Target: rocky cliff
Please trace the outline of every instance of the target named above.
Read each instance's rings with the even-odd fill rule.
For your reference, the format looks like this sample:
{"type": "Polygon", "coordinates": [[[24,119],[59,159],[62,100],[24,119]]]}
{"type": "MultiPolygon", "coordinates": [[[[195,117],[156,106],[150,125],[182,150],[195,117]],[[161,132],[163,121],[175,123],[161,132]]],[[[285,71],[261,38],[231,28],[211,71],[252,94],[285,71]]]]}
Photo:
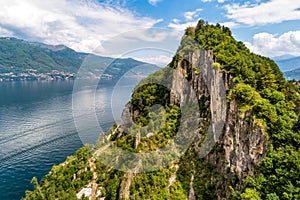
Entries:
{"type": "MultiPolygon", "coordinates": [[[[236,177],[241,180],[247,175],[251,175],[254,167],[258,165],[266,155],[267,149],[267,141],[266,137],[263,133],[262,128],[254,123],[254,118],[250,112],[242,113],[239,111],[237,103],[234,99],[226,103],[226,95],[234,86],[231,76],[217,69],[214,65],[213,55],[211,51],[207,51],[202,48],[192,51],[188,51],[181,55],[181,59],[174,61],[173,66],[175,68],[172,72],[172,81],[170,93],[170,103],[176,104],[180,106],[191,100],[191,89],[194,91],[198,101],[207,106],[207,110],[200,110],[199,123],[198,132],[194,137],[194,148],[200,158],[204,157],[204,162],[208,163],[229,182],[228,184],[224,184],[220,190],[215,192],[217,199],[228,198],[230,195],[229,184],[236,177]],[[192,87],[185,87],[185,80],[181,77],[187,77],[190,74],[188,82],[192,87]],[[226,195],[221,197],[220,191],[225,191],[226,195]]],[[[123,114],[121,127],[132,122],[139,114],[138,110],[134,110],[133,106],[129,103],[124,110],[123,114]]],[[[128,185],[125,187],[121,187],[120,196],[121,200],[124,196],[128,197],[128,191],[123,191],[131,187],[128,185]]],[[[193,190],[197,190],[197,187],[190,190],[189,199],[194,199],[193,190]]],[[[238,188],[242,187],[242,181],[234,185],[238,188]]],[[[129,184],[128,177],[133,175],[126,175],[127,178],[123,180],[129,184]]],[[[140,137],[137,137],[135,144],[139,143],[140,137]]],[[[194,178],[192,178],[190,184],[192,187],[194,178]]],[[[171,184],[176,181],[170,181],[171,184]]]]}

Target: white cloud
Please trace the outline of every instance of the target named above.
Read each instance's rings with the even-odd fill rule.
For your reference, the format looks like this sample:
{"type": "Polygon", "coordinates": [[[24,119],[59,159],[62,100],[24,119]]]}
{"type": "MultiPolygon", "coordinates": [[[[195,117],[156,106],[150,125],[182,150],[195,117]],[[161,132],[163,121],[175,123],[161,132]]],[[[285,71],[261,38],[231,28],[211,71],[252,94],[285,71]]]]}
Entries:
{"type": "Polygon", "coordinates": [[[151,28],[153,29],[143,29],[125,33],[117,36],[108,40],[103,43],[102,49],[98,49],[98,53],[104,56],[108,55],[112,55],[116,58],[122,57],[123,58],[132,58],[146,62],[155,64],[159,66],[166,66],[171,60],[177,49],[182,37],[182,33],[171,29],[151,28]]]}
{"type": "Polygon", "coordinates": [[[64,44],[79,51],[90,52],[99,45],[101,41],[123,32],[140,28],[151,27],[162,20],[159,20],[146,17],[138,17],[128,10],[120,7],[109,4],[101,4],[94,0],[77,0],[73,1],[67,0],[53,0],[49,1],[29,0],[12,0],[8,1],[4,0],[0,0],[1,5],[0,10],[0,33],[10,35],[14,35],[22,38],[53,44],[64,44]]]}
{"type": "Polygon", "coordinates": [[[129,57],[138,59],[139,60],[148,61],[157,64],[167,64],[165,57],[162,57],[163,55],[170,58],[175,54],[179,44],[183,33],[170,29],[153,28],[151,29],[144,29],[136,30],[124,33],[103,42],[101,47],[97,49],[96,53],[103,56],[109,56],[117,58],[121,57],[125,58],[129,57]]]}
{"type": "Polygon", "coordinates": [[[10,31],[6,29],[0,27],[0,37],[10,37],[14,36],[13,32],[10,31]]]}
{"type": "Polygon", "coordinates": [[[232,29],[235,28],[239,27],[239,24],[234,22],[224,22],[220,24],[223,25],[226,27],[228,27],[232,29]]]}
{"type": "Polygon", "coordinates": [[[186,29],[188,27],[196,27],[196,26],[198,22],[199,21],[194,21],[194,22],[178,23],[169,23],[168,26],[170,28],[172,28],[178,31],[182,31],[186,29]]]}
{"type": "Polygon", "coordinates": [[[168,25],[168,27],[178,31],[182,31],[186,29],[188,27],[195,27],[197,25],[200,12],[204,9],[201,8],[199,8],[193,11],[188,11],[183,13],[184,20],[183,21],[185,22],[181,22],[181,21],[177,19],[173,19],[168,25]]]}
{"type": "MultiPolygon", "coordinates": [[[[167,27],[172,28],[178,31],[182,31],[186,29],[188,27],[196,27],[198,22],[198,20],[192,21],[181,23],[179,22],[181,21],[175,21],[173,20],[172,22],[167,25],[169,26],[167,27]]],[[[224,22],[219,24],[226,26],[224,27],[228,27],[232,29],[237,28],[240,26],[238,23],[232,22],[224,22]]]]}
{"type": "Polygon", "coordinates": [[[172,22],[177,23],[181,22],[180,21],[179,19],[175,18],[172,20],[172,22]]]}
{"type": "Polygon", "coordinates": [[[193,11],[190,11],[186,12],[183,14],[186,21],[190,21],[195,19],[195,18],[199,17],[199,13],[203,10],[200,8],[197,9],[193,11]]]}
{"type": "Polygon", "coordinates": [[[161,0],[148,0],[149,4],[154,5],[152,6],[156,6],[158,2],[163,1],[161,0]]]}
{"type": "Polygon", "coordinates": [[[172,61],[172,56],[158,55],[160,56],[152,57],[139,57],[135,58],[135,59],[148,63],[154,64],[158,66],[163,67],[165,66],[172,61]]]}
{"type": "Polygon", "coordinates": [[[250,50],[254,52],[265,56],[272,57],[280,56],[289,54],[295,56],[300,56],[300,30],[298,31],[290,31],[278,36],[268,33],[265,32],[256,34],[253,36],[253,40],[250,44],[250,41],[245,43],[248,48],[250,48],[250,50]]]}
{"type": "Polygon", "coordinates": [[[242,5],[238,4],[234,4],[223,6],[227,11],[227,17],[237,22],[252,26],[257,25],[262,25],[271,23],[280,23],[284,21],[295,20],[300,20],[300,1],[290,0],[270,0],[267,2],[261,3],[251,4],[247,2],[242,5]]]}

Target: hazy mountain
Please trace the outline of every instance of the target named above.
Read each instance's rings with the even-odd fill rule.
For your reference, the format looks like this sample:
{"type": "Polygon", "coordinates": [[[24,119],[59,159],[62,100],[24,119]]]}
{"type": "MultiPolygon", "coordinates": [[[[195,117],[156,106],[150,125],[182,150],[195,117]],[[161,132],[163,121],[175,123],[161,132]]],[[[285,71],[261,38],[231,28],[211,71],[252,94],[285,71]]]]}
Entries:
{"type": "Polygon", "coordinates": [[[300,68],[300,56],[298,57],[294,57],[286,59],[280,60],[275,60],[275,61],[283,72],[290,71],[295,69],[300,68]]]}
{"type": "Polygon", "coordinates": [[[295,57],[295,56],[288,54],[284,54],[284,55],[273,57],[271,58],[275,61],[278,61],[290,59],[295,57]]]}
{"type": "MultiPolygon", "coordinates": [[[[49,45],[41,43],[30,42],[14,38],[3,37],[5,38],[0,38],[0,73],[13,73],[16,75],[25,72],[29,70],[33,70],[38,73],[50,73],[54,70],[61,72],[76,73],[83,63],[89,71],[89,74],[96,76],[103,74],[111,75],[110,78],[114,79],[125,74],[129,70],[142,65],[144,66],[145,75],[149,69],[153,73],[153,68],[158,69],[155,65],[150,64],[138,61],[130,58],[118,59],[93,55],[91,54],[77,52],[63,45],[49,45]]],[[[138,73],[142,73],[140,69],[138,73]]]]}
{"type": "Polygon", "coordinates": [[[286,79],[291,80],[295,79],[296,80],[300,80],[300,68],[296,69],[290,71],[284,72],[284,77],[285,75],[286,79]]]}
{"type": "Polygon", "coordinates": [[[286,79],[290,80],[294,79],[299,80],[300,78],[300,55],[299,57],[295,57],[284,59],[279,60],[281,59],[275,60],[275,61],[280,68],[282,72],[283,72],[286,79]]]}

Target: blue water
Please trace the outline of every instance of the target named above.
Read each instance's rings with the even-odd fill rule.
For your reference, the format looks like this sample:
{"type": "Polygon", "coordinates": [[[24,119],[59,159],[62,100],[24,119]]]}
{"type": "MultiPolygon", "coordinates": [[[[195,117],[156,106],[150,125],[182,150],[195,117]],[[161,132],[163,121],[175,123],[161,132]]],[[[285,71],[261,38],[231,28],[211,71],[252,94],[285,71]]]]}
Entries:
{"type": "MultiPolygon", "coordinates": [[[[12,82],[8,83],[0,82],[0,200],[8,200],[19,199],[25,196],[25,190],[33,188],[29,181],[35,175],[39,180],[50,171],[51,167],[64,161],[66,157],[73,154],[79,148],[83,146],[75,127],[72,112],[72,101],[73,81],[55,81],[44,82],[35,81],[31,82],[12,82]]],[[[98,89],[95,96],[93,92],[87,88],[82,90],[83,96],[83,102],[95,97],[97,103],[96,109],[98,119],[102,129],[106,132],[118,116],[113,117],[112,107],[116,110],[120,110],[129,99],[134,86],[139,80],[130,80],[115,87],[107,85],[98,89]]],[[[91,133],[93,138],[97,138],[100,133],[91,133]]],[[[114,115],[120,115],[120,112],[114,115]]]]}

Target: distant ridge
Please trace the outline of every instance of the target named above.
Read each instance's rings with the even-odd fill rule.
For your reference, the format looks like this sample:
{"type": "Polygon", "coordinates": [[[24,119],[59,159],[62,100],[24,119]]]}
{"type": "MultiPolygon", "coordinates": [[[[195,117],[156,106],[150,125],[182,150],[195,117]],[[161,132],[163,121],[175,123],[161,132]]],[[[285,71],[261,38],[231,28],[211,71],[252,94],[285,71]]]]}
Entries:
{"type": "Polygon", "coordinates": [[[286,59],[278,60],[275,62],[279,65],[280,69],[284,72],[289,71],[299,68],[300,68],[300,56],[298,57],[294,57],[286,59]]]}
{"type": "Polygon", "coordinates": [[[33,69],[43,73],[48,72],[55,70],[67,72],[76,72],[80,66],[84,58],[84,56],[69,48],[65,46],[61,45],[55,45],[57,46],[43,44],[41,43],[29,42],[14,38],[10,38],[6,37],[4,38],[0,38],[0,73],[10,72],[17,73],[23,72],[29,69],[33,69]]]}
{"type": "Polygon", "coordinates": [[[284,74],[287,80],[300,80],[300,68],[296,69],[290,71],[284,72],[284,74]]]}
{"type": "MultiPolygon", "coordinates": [[[[156,66],[129,58],[118,58],[118,59],[93,55],[93,54],[78,52],[64,45],[50,45],[37,42],[30,42],[10,37],[2,37],[0,40],[0,80],[7,80],[42,79],[50,79],[54,76],[61,78],[74,76],[84,61],[88,60],[90,72],[95,74],[96,77],[104,73],[110,79],[117,79],[131,69],[137,66],[144,65],[153,67],[156,66]]],[[[145,69],[145,73],[147,74],[147,69],[145,69]]]]}
{"type": "Polygon", "coordinates": [[[295,56],[288,54],[283,55],[274,57],[270,57],[275,61],[280,61],[289,59],[294,58],[295,58],[295,56]]]}
{"type": "Polygon", "coordinates": [[[277,60],[276,62],[280,68],[283,72],[286,79],[291,80],[293,79],[300,80],[300,56],[298,57],[294,57],[286,59],[281,60],[277,60]]]}

